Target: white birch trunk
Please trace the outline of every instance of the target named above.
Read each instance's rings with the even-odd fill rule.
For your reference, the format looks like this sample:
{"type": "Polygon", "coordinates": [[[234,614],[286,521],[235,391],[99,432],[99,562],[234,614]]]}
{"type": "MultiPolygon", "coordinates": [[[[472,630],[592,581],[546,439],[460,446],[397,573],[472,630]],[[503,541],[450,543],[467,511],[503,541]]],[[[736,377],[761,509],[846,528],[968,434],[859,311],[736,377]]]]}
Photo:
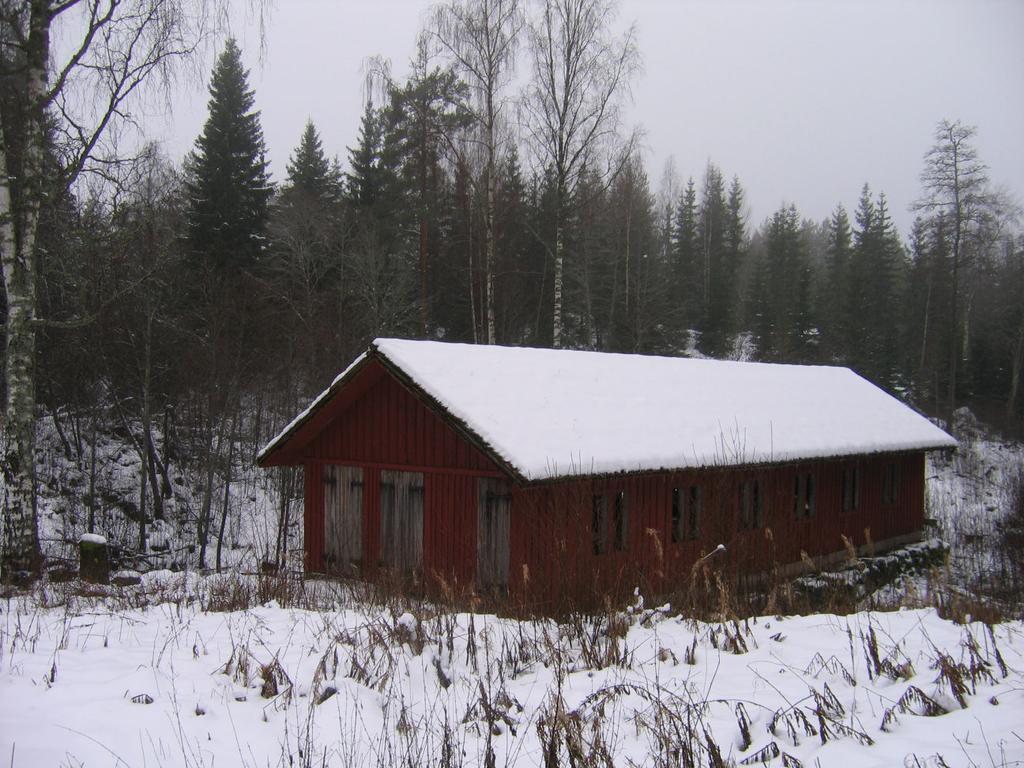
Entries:
{"type": "Polygon", "coordinates": [[[9,138],[0,125],[0,251],[7,305],[4,372],[6,384],[3,431],[0,444],[3,485],[3,543],[0,561],[0,578],[9,579],[23,572],[37,572],[41,560],[37,524],[35,459],[35,359],[36,273],[35,244],[43,182],[43,151],[42,112],[34,107],[44,104],[46,89],[46,54],[49,49],[49,17],[45,3],[35,2],[31,10],[25,83],[26,117],[23,128],[18,196],[15,201],[10,184],[11,163],[9,138]]]}

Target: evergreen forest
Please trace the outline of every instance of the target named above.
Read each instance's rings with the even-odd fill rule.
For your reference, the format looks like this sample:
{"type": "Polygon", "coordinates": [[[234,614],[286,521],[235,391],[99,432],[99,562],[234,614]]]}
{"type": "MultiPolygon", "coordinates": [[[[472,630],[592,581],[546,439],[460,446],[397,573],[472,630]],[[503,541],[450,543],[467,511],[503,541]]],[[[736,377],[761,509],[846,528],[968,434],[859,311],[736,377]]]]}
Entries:
{"type": "MultiPolygon", "coordinates": [[[[921,136],[920,191],[911,232],[898,232],[885,190],[863,184],[824,221],[809,220],[794,200],[761,220],[751,220],[742,179],[715,162],[652,182],[629,112],[628,89],[639,70],[638,42],[607,28],[609,1],[552,0],[528,6],[515,0],[453,0],[428,16],[404,80],[379,61],[368,71],[364,112],[349,125],[305,125],[279,178],[271,177],[256,94],[235,40],[223,42],[208,80],[208,118],[191,151],[180,163],[152,144],[134,152],[107,152],[103,125],[69,123],[60,94],[62,72],[46,71],[46,93],[33,95],[33,78],[6,77],[3,93],[3,235],[5,374],[5,564],[26,569],[38,558],[36,451],[44,431],[88,479],[99,435],[114,434],[135,453],[141,468],[131,503],[133,545],[146,552],[147,526],[161,520],[184,472],[199,489],[189,514],[199,565],[219,564],[218,510],[257,451],[376,336],[846,366],[946,425],[965,407],[996,428],[1019,436],[1024,418],[1024,241],[1016,202],[994,185],[975,140],[984,127],[937,114],[934,134],[921,136]],[[327,156],[324,133],[349,136],[344,157],[327,156]]],[[[6,30],[23,29],[26,45],[5,47],[1,64],[9,72],[51,66],[31,44],[34,14],[4,3],[6,30]]],[[[301,476],[292,470],[274,470],[283,531],[298,524],[288,503],[301,495],[301,476]]],[[[149,71],[110,69],[111,92],[126,95],[149,71]]],[[[92,527],[105,504],[91,484],[78,502],[92,527]]],[[[280,532],[271,559],[288,547],[280,532]]]]}

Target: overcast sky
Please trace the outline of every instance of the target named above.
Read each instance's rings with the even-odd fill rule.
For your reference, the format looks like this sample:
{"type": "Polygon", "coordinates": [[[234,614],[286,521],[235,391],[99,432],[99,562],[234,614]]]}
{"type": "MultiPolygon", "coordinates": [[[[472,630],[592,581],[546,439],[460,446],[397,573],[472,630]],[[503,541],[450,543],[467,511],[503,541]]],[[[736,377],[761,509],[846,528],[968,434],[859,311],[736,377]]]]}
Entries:
{"type": "MultiPolygon", "coordinates": [[[[930,145],[935,125],[942,118],[959,119],[978,128],[976,144],[994,182],[1006,185],[1020,201],[1024,188],[1024,2],[1020,0],[750,0],[622,0],[617,27],[635,22],[645,69],[635,81],[630,118],[644,129],[645,156],[653,190],[657,190],[666,161],[672,156],[681,176],[699,179],[709,158],[745,186],[751,226],[757,226],[783,202],[795,202],[803,215],[820,221],[841,201],[852,211],[864,181],[887,194],[895,219],[905,234],[913,217],[907,210],[917,195],[922,155],[930,145]]],[[[346,161],[346,147],[354,144],[361,111],[364,59],[377,53],[391,59],[396,76],[405,73],[429,0],[276,0],[261,62],[257,25],[240,13],[233,28],[249,64],[275,180],[280,181],[307,117],[317,123],[327,152],[346,161]]],[[[153,131],[174,159],[188,152],[206,117],[205,80],[177,99],[171,116],[156,122],[153,131]]]]}

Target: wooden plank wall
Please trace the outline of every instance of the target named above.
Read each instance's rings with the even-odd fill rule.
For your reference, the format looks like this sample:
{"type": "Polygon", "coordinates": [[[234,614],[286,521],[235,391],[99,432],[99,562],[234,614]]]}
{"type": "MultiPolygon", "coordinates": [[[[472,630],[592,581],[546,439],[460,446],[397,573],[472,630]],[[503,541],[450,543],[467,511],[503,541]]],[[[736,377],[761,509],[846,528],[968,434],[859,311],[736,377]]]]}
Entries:
{"type": "Polygon", "coordinates": [[[322,481],[322,464],[307,462],[304,467],[304,513],[303,520],[305,567],[307,573],[324,573],[324,485],[322,481]]]}
{"type": "Polygon", "coordinates": [[[385,470],[380,473],[380,564],[400,575],[423,574],[424,490],[424,477],[421,473],[385,470]]]}
{"type": "Polygon", "coordinates": [[[479,589],[487,591],[504,589],[508,585],[510,546],[511,489],[505,480],[482,478],[478,482],[476,557],[476,584],[479,589]]]}
{"type": "Polygon", "coordinates": [[[434,581],[456,589],[472,586],[475,577],[477,521],[476,514],[477,490],[477,477],[439,473],[427,473],[425,479],[424,571],[434,581]]]}
{"type": "Polygon", "coordinates": [[[482,474],[497,472],[497,468],[489,458],[459,435],[455,430],[390,376],[385,376],[351,407],[326,427],[307,449],[306,460],[318,460],[333,463],[359,465],[374,465],[394,468],[478,471],[482,474]]]}
{"type": "Polygon", "coordinates": [[[860,509],[841,512],[842,471],[853,462],[840,460],[817,461],[756,470],[729,469],[627,476],[619,478],[566,482],[514,491],[511,536],[511,578],[514,591],[534,603],[557,601],[562,597],[631,591],[636,585],[662,591],[683,584],[695,560],[721,543],[727,547],[725,566],[748,573],[799,561],[803,550],[813,557],[843,550],[842,534],[858,545],[918,531],[923,523],[924,466],[922,453],[856,459],[860,474],[860,509]],[[686,489],[697,484],[703,496],[699,538],[671,542],[672,488],[686,489]],[[750,531],[739,529],[739,484],[756,478],[762,486],[764,526],[750,531]],[[816,479],[816,511],[812,518],[798,518],[794,511],[795,480],[798,473],[811,473],[816,479]],[[608,515],[604,553],[594,554],[592,536],[593,496],[606,494],[608,515]],[[624,490],[628,503],[626,550],[618,552],[612,544],[614,495],[624,490]],[[882,504],[882,480],[885,467],[894,462],[898,469],[897,496],[894,504],[882,504]]]}
{"type": "Polygon", "coordinates": [[[324,564],[326,572],[347,575],[356,575],[360,572],[363,555],[362,539],[363,523],[363,468],[341,465],[323,465],[321,470],[324,486],[324,564]]]}

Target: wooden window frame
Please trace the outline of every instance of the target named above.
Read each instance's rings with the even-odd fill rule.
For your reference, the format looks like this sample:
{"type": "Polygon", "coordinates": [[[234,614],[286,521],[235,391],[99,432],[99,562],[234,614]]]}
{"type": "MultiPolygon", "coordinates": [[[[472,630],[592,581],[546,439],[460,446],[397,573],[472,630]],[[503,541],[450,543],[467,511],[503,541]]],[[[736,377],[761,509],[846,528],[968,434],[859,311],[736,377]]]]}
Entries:
{"type": "Polygon", "coordinates": [[[815,518],[816,513],[816,503],[817,489],[816,476],[809,471],[795,474],[794,501],[794,517],[798,520],[815,518]]]}
{"type": "Polygon", "coordinates": [[[841,509],[843,513],[854,513],[860,510],[860,467],[857,462],[847,464],[843,467],[841,481],[841,509]]]}
{"type": "Polygon", "coordinates": [[[687,517],[687,535],[690,540],[695,540],[700,538],[700,525],[703,509],[703,497],[701,486],[697,485],[689,486],[687,517]]]}
{"type": "Polygon", "coordinates": [[[613,536],[612,547],[615,551],[627,551],[629,539],[628,532],[629,527],[628,510],[628,498],[625,490],[620,490],[614,495],[613,510],[613,519],[612,534],[613,536]]]}
{"type": "Polygon", "coordinates": [[[881,499],[883,506],[892,506],[897,504],[899,483],[899,474],[898,465],[894,462],[889,462],[883,467],[882,488],[882,497],[881,499]]]}
{"type": "Polygon", "coordinates": [[[738,491],[739,511],[739,526],[741,530],[757,530],[764,527],[764,494],[760,478],[747,478],[740,482],[738,491]]]}
{"type": "Polygon", "coordinates": [[[672,499],[670,537],[672,543],[678,543],[700,539],[700,526],[703,508],[703,497],[701,485],[692,484],[681,487],[673,487],[672,492],[672,499]]]}
{"type": "Polygon", "coordinates": [[[680,543],[683,539],[683,522],[682,493],[680,488],[676,487],[672,488],[671,505],[670,528],[670,541],[673,543],[680,543]]]}
{"type": "Polygon", "coordinates": [[[607,497],[603,494],[594,494],[592,498],[592,512],[591,523],[592,545],[594,555],[601,555],[606,553],[607,549],[607,497]]]}

